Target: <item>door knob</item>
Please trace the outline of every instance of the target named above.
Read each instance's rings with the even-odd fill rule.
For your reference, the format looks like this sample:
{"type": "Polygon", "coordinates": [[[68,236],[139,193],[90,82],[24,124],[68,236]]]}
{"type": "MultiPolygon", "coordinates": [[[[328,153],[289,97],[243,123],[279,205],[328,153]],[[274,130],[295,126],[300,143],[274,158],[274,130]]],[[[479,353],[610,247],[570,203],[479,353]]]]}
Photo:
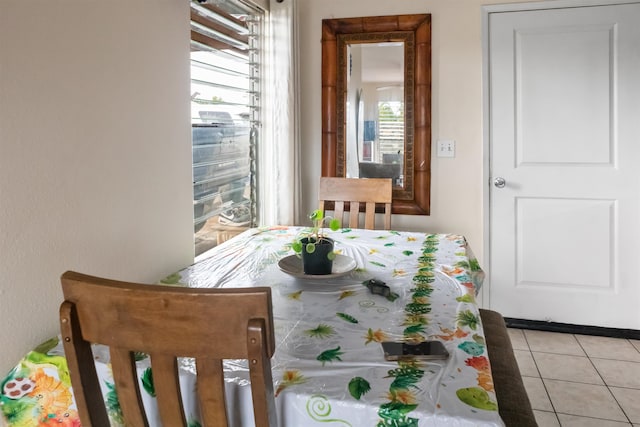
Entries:
{"type": "Polygon", "coordinates": [[[504,188],[506,184],[506,182],[504,178],[500,177],[496,177],[494,180],[494,186],[498,188],[504,188]]]}

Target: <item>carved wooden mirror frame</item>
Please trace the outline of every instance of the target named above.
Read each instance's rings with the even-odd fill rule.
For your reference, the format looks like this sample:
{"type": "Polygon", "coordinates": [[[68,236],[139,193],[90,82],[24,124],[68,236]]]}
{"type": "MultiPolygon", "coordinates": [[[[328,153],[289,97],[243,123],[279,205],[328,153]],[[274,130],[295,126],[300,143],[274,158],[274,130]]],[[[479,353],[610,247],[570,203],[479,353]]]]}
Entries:
{"type": "Polygon", "coordinates": [[[405,48],[405,131],[404,168],[405,174],[403,187],[393,187],[393,214],[428,215],[430,211],[431,116],[431,14],[414,14],[389,16],[328,19],[322,20],[322,176],[345,176],[345,138],[346,72],[347,68],[346,45],[350,42],[364,42],[403,41],[405,48]]]}

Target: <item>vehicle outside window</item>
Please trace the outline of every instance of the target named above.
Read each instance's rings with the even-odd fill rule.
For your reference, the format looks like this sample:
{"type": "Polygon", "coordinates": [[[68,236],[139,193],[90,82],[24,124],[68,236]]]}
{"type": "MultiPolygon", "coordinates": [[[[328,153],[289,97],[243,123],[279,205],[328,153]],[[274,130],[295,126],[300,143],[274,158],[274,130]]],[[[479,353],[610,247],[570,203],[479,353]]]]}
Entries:
{"type": "Polygon", "coordinates": [[[191,106],[193,169],[193,200],[196,255],[253,226],[256,201],[254,155],[259,125],[260,82],[259,75],[261,60],[260,42],[265,12],[239,0],[191,1],[191,106]]]}
{"type": "Polygon", "coordinates": [[[229,227],[247,227],[250,223],[250,177],[251,173],[250,156],[250,122],[237,114],[235,120],[229,112],[219,111],[199,111],[202,123],[192,123],[194,198],[194,223],[196,232],[202,229],[208,220],[213,218],[212,222],[229,227]]]}

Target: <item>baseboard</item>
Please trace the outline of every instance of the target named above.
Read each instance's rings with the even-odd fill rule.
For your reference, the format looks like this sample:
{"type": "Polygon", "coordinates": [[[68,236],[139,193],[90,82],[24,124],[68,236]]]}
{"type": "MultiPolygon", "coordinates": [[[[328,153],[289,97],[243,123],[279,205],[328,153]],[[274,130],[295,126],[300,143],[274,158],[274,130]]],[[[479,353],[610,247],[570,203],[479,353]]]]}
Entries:
{"type": "Polygon", "coordinates": [[[551,322],[539,321],[504,317],[508,328],[526,329],[575,334],[603,336],[608,337],[623,338],[640,340],[640,330],[611,328],[605,327],[579,325],[551,322]]]}

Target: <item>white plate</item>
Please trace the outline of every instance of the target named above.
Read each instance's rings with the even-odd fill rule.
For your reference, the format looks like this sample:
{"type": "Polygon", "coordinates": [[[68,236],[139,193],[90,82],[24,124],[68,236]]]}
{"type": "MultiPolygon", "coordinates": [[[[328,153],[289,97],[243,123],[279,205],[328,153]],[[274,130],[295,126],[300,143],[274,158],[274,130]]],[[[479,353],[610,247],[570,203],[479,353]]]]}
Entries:
{"type": "Polygon", "coordinates": [[[291,275],[299,278],[314,279],[328,279],[342,276],[349,273],[355,269],[357,265],[354,259],[344,255],[336,254],[336,258],[334,259],[331,274],[315,275],[305,274],[303,270],[302,259],[295,255],[291,255],[281,259],[278,263],[278,267],[284,272],[291,275]]]}

